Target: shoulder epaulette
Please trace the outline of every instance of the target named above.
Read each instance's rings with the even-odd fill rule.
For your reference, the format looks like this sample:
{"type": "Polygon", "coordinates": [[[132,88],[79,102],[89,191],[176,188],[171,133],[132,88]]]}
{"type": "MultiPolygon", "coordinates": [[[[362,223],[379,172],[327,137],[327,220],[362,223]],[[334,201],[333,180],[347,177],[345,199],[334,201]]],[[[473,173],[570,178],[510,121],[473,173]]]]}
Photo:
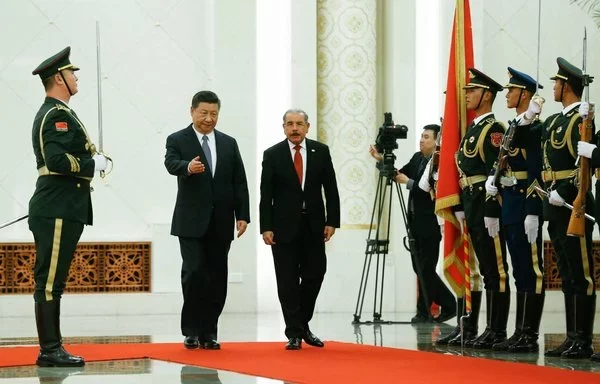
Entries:
{"type": "Polygon", "coordinates": [[[68,112],[72,111],[68,107],[62,104],[56,104],[57,111],[58,110],[63,110],[68,112]]]}

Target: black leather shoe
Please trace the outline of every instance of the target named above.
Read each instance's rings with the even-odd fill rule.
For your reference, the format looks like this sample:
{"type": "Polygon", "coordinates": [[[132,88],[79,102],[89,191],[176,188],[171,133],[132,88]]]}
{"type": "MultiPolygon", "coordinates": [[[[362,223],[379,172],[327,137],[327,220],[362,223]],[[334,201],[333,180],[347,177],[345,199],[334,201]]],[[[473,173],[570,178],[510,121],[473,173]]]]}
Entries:
{"type": "Polygon", "coordinates": [[[576,339],[573,343],[570,348],[563,352],[562,351],[561,357],[565,358],[580,359],[586,359],[590,358],[593,354],[593,350],[590,342],[580,340],[576,339]]]}
{"type": "Polygon", "coordinates": [[[40,351],[36,363],[39,367],[79,367],[84,366],[85,363],[82,357],[72,355],[65,350],[61,345],[57,350],[51,351],[40,351]]]}
{"type": "Polygon", "coordinates": [[[297,350],[301,349],[302,345],[302,339],[293,337],[288,340],[288,342],[285,347],[286,350],[297,350]]]}
{"type": "Polygon", "coordinates": [[[218,350],[220,349],[220,345],[216,340],[212,339],[213,340],[207,340],[199,342],[200,347],[201,349],[214,350],[218,350]]]}
{"type": "Polygon", "coordinates": [[[304,333],[304,334],[302,338],[307,344],[316,347],[324,347],[324,343],[315,335],[309,330],[304,333]]]}
{"type": "Polygon", "coordinates": [[[562,344],[555,348],[550,350],[548,350],[543,354],[547,357],[559,357],[567,350],[573,345],[574,339],[568,336],[567,337],[563,342],[562,344]]]}
{"type": "Polygon", "coordinates": [[[197,336],[186,336],[183,343],[186,349],[198,349],[199,347],[199,341],[197,336]]]}
{"type": "Polygon", "coordinates": [[[596,362],[600,362],[600,353],[597,353],[593,354],[590,358],[590,360],[596,362]]]}
{"type": "Polygon", "coordinates": [[[445,311],[447,312],[442,311],[438,317],[433,320],[438,323],[442,323],[447,321],[455,317],[456,317],[456,310],[452,311],[445,311]]]}

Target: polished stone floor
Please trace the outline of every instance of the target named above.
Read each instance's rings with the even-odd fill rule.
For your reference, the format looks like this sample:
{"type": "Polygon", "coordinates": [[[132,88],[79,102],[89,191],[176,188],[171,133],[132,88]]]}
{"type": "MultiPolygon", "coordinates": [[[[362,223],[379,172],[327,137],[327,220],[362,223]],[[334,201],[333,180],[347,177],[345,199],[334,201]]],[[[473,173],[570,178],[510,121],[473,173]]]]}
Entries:
{"type": "MultiPolygon", "coordinates": [[[[89,363],[82,369],[37,368],[30,366],[0,369],[0,383],[184,383],[188,384],[217,383],[229,384],[262,383],[281,383],[281,381],[255,377],[224,371],[219,371],[152,360],[128,360],[122,361],[89,363]]],[[[352,325],[353,314],[323,313],[315,315],[310,328],[322,339],[381,346],[455,354],[462,354],[460,349],[438,349],[433,343],[439,336],[451,331],[456,319],[451,320],[446,324],[374,324],[352,325]]],[[[183,340],[179,333],[179,315],[167,315],[139,316],[115,316],[63,317],[62,322],[63,335],[68,343],[113,342],[179,342],[183,340]]],[[[279,313],[261,314],[224,314],[220,322],[220,341],[281,341],[284,348],[283,321],[279,313]]],[[[545,358],[542,353],[519,355],[481,351],[464,350],[464,355],[557,367],[565,369],[598,372],[600,381],[600,363],[594,363],[588,360],[569,360],[558,358],[545,358]]],[[[37,344],[33,318],[17,318],[5,317],[0,319],[0,346],[37,344]]],[[[540,350],[561,343],[564,336],[564,313],[545,313],[542,321],[540,341],[540,350]]],[[[397,313],[382,319],[388,321],[408,321],[413,314],[397,313]]],[[[600,351],[600,336],[596,336],[595,349],[600,351]]],[[[480,329],[484,328],[485,312],[480,317],[480,329]]],[[[597,315],[595,330],[600,330],[600,322],[597,315]]],[[[360,320],[370,320],[364,314],[360,320]]],[[[511,334],[513,329],[512,324],[508,326],[511,334]]],[[[514,321],[511,313],[510,324],[514,321]]]]}

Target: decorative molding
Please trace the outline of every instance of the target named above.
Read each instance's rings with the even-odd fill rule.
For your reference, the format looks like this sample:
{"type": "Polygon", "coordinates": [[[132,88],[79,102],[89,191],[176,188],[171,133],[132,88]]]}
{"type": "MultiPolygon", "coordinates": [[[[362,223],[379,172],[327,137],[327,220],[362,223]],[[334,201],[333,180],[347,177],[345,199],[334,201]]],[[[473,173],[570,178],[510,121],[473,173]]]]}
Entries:
{"type": "MultiPolygon", "coordinates": [[[[151,284],[151,242],[104,242],[102,243],[79,243],[70,269],[65,292],[74,293],[137,292],[150,292],[151,284]]],[[[33,293],[34,284],[33,268],[35,264],[35,243],[0,243],[0,294],[20,294],[33,293]]]]}

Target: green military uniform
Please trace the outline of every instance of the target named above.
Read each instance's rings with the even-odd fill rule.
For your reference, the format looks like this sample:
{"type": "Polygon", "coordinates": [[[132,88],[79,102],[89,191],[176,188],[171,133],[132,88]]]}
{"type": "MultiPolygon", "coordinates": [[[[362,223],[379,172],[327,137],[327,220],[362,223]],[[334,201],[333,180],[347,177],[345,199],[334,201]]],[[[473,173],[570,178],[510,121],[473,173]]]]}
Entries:
{"type": "MultiPolygon", "coordinates": [[[[477,117],[468,128],[456,154],[456,163],[460,174],[461,199],[470,236],[486,289],[487,310],[487,324],[485,332],[475,339],[477,326],[473,324],[474,333],[465,344],[478,348],[490,348],[492,344],[506,338],[506,325],[510,300],[504,235],[502,229],[495,238],[490,237],[484,223],[484,217],[500,217],[500,204],[493,196],[486,196],[485,183],[498,157],[500,147],[505,129],[504,125],[496,120],[492,112],[477,117]]],[[[464,88],[482,88],[487,92],[496,93],[504,88],[486,75],[475,69],[470,69],[471,80],[464,88]]],[[[473,301],[473,307],[480,308],[481,293],[473,293],[473,298],[479,300],[479,304],[473,301]]]]}
{"type": "MultiPolygon", "coordinates": [[[[34,193],[29,204],[29,227],[34,236],[36,247],[36,261],[34,269],[35,287],[34,298],[36,305],[36,319],[41,349],[37,364],[45,366],[64,366],[83,365],[83,359],[72,356],[62,349],[59,322],[61,297],[65,287],[71,262],[84,226],[92,224],[92,211],[90,182],[94,174],[95,162],[92,156],[95,150],[82,123],[66,103],[51,97],[46,97],[34,120],[32,134],[33,147],[39,175],[34,193]]],[[[70,48],[67,48],[43,62],[32,72],[44,80],[58,73],[64,70],[78,70],[69,60],[70,48]]]]}
{"type": "MultiPolygon", "coordinates": [[[[593,222],[586,220],[584,237],[580,238],[567,235],[567,230],[572,212],[565,207],[555,206],[544,200],[544,217],[548,222],[548,232],[557,256],[557,264],[562,283],[562,289],[565,299],[567,338],[563,344],[556,349],[546,352],[546,356],[581,357],[589,357],[592,352],[591,343],[596,301],[592,247],[593,222]]],[[[582,120],[579,114],[579,103],[573,103],[545,120],[542,133],[543,153],[544,160],[542,176],[547,191],[556,191],[568,203],[572,203],[577,195],[578,189],[577,143],[580,139],[580,131],[582,120]]],[[[582,71],[561,58],[557,58],[559,71],[552,79],[558,82],[554,87],[564,87],[564,83],[570,84],[572,89],[582,88],[582,71]]],[[[594,201],[590,190],[586,192],[586,211],[591,214],[594,210],[594,201]]]]}

